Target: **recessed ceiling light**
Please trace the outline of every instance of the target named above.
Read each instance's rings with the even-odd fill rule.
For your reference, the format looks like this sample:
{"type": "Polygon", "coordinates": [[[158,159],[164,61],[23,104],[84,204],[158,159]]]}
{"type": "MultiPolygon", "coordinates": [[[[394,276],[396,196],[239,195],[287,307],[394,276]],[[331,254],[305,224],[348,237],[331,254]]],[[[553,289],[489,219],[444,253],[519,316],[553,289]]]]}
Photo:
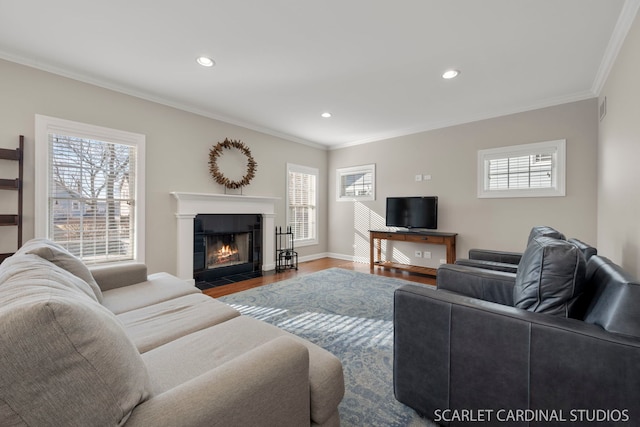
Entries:
{"type": "Polygon", "coordinates": [[[452,79],[456,77],[460,74],[460,71],[458,70],[447,70],[442,74],[442,78],[447,79],[452,79]]]}
{"type": "Polygon", "coordinates": [[[332,117],[332,114],[328,112],[325,112],[320,115],[324,118],[328,118],[332,117]]]}
{"type": "Polygon", "coordinates": [[[215,61],[214,61],[210,58],[205,56],[201,56],[196,59],[197,63],[205,67],[211,67],[215,65],[215,61]]]}

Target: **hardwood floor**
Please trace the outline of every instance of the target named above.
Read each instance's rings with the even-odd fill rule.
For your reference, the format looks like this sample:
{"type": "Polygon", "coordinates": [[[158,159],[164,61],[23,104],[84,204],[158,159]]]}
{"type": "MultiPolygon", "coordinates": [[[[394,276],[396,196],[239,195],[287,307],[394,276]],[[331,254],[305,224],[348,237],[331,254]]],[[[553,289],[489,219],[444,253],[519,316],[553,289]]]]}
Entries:
{"type": "Polygon", "coordinates": [[[435,277],[413,274],[399,270],[377,267],[370,273],[369,264],[352,262],[333,258],[323,258],[321,259],[299,263],[298,270],[292,270],[276,273],[273,271],[267,272],[260,277],[204,290],[205,294],[215,298],[280,281],[326,269],[335,267],[340,268],[389,277],[393,277],[415,282],[431,285],[435,285],[435,277]]]}

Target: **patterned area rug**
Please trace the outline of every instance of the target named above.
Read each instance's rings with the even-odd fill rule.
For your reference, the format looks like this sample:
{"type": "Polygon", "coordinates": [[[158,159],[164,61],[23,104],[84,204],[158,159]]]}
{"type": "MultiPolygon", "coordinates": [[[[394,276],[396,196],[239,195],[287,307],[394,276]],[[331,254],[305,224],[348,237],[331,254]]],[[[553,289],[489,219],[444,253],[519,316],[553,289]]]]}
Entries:
{"type": "Polygon", "coordinates": [[[393,393],[393,293],[396,288],[409,282],[337,268],[333,268],[219,298],[222,301],[233,306],[243,314],[265,321],[306,339],[332,352],[342,361],[345,379],[345,396],[339,408],[342,427],[373,426],[377,427],[408,426],[437,426],[429,421],[421,418],[410,408],[397,401],[393,393]]]}

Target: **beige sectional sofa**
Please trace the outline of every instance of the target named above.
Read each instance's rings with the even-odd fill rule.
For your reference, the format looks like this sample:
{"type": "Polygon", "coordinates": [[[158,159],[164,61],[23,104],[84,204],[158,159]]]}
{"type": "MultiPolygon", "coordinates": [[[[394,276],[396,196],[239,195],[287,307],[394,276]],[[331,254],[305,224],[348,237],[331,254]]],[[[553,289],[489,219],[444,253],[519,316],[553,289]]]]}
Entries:
{"type": "Polygon", "coordinates": [[[241,315],[233,308],[201,293],[198,289],[167,273],[148,274],[143,264],[89,269],[61,247],[47,240],[37,239],[27,242],[16,254],[0,264],[0,425],[33,426],[49,425],[62,426],[266,426],[339,425],[338,407],[344,392],[342,365],[336,357],[318,346],[263,322],[241,315]]]}

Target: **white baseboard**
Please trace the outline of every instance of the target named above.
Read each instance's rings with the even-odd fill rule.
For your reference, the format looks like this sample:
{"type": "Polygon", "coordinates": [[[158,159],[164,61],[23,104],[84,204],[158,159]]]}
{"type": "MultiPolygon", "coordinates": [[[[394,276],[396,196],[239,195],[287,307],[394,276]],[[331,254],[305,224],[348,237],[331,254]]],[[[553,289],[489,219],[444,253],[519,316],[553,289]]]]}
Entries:
{"type": "Polygon", "coordinates": [[[323,253],[313,254],[300,257],[298,261],[300,262],[304,262],[311,261],[328,257],[329,255],[325,252],[323,253]]]}
{"type": "MultiPolygon", "coordinates": [[[[348,261],[369,264],[369,257],[357,257],[350,255],[334,253],[324,252],[323,253],[311,254],[312,255],[299,256],[298,263],[312,261],[328,257],[348,261]]],[[[274,270],[276,265],[275,263],[272,263],[263,265],[263,271],[267,271],[274,270]]]]}
{"type": "Polygon", "coordinates": [[[275,269],[276,265],[275,263],[271,263],[267,264],[263,264],[262,269],[262,271],[270,271],[275,269]]]}
{"type": "Polygon", "coordinates": [[[350,255],[334,253],[327,253],[326,256],[329,257],[354,262],[369,264],[369,260],[370,261],[368,257],[361,257],[350,255]]]}
{"type": "MultiPolygon", "coordinates": [[[[304,262],[311,261],[327,257],[330,256],[326,253],[318,253],[320,254],[315,254],[303,256],[299,256],[298,258],[298,262],[304,262]]],[[[263,264],[263,271],[268,271],[275,270],[276,266],[276,263],[271,263],[267,264],[263,264]]]]}

